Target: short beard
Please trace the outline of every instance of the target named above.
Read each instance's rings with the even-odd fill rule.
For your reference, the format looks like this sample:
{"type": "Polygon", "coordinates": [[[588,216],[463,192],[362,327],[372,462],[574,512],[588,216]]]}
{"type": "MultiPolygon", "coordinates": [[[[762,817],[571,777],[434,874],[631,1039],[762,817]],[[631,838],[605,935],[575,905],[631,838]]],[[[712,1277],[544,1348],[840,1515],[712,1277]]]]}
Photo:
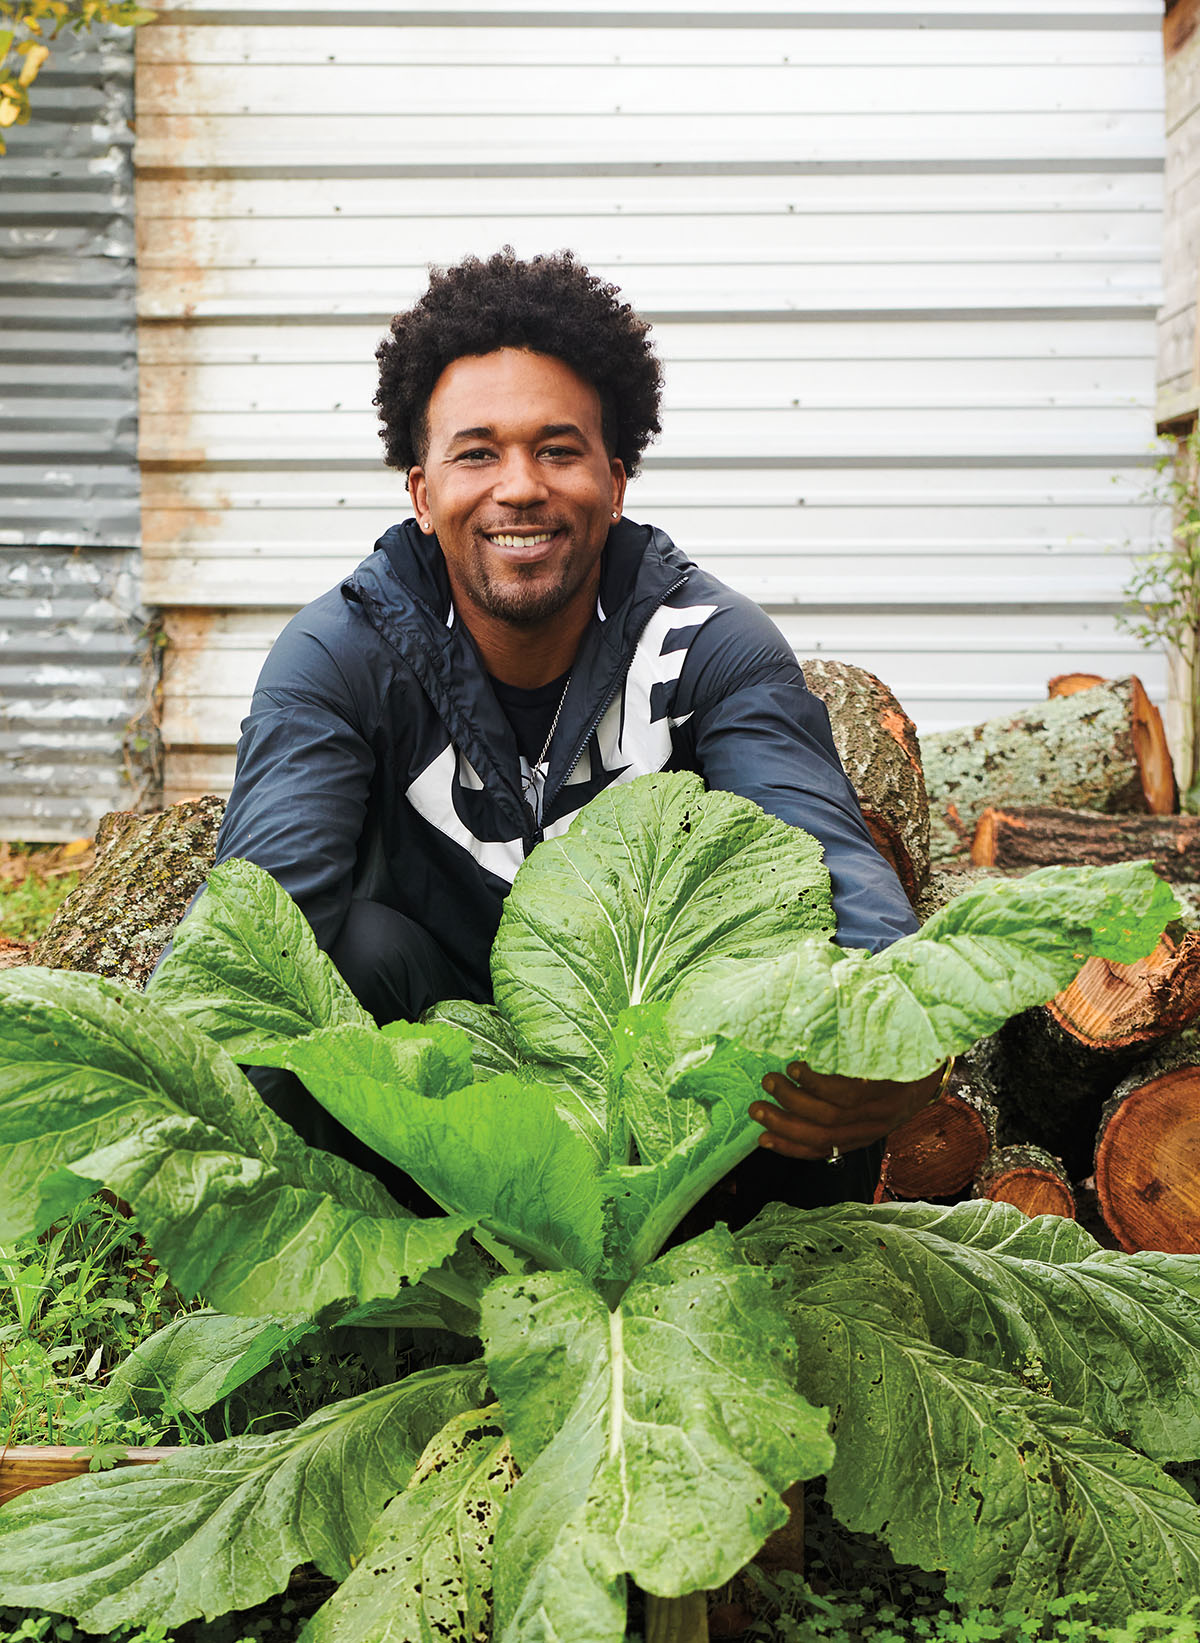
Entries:
{"type": "Polygon", "coordinates": [[[569,562],[562,567],[563,573],[557,582],[548,586],[538,584],[533,576],[526,577],[519,572],[516,581],[501,583],[484,574],[472,592],[475,602],[492,617],[511,626],[530,629],[538,627],[558,616],[573,600],[586,580],[586,575],[578,578],[573,574],[574,566],[569,562]]]}

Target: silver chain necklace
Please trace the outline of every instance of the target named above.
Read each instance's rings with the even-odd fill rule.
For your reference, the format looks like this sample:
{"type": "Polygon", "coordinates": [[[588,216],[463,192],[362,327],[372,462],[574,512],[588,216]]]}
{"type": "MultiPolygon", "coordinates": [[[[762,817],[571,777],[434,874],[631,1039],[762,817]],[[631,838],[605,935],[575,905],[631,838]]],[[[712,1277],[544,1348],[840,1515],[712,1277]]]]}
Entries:
{"type": "Polygon", "coordinates": [[[546,778],[548,771],[548,755],[562,712],[571,678],[569,671],[544,743],[537,760],[531,764],[522,756],[522,783],[524,796],[533,811],[536,823],[540,826],[542,817],[542,805],[546,778]]]}

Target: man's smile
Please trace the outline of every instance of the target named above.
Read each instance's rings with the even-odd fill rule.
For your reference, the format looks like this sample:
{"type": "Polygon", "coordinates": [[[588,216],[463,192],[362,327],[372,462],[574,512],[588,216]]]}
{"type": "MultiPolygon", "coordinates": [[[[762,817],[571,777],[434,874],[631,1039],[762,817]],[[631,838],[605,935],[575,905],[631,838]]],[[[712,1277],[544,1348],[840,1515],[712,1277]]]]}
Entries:
{"type": "Polygon", "coordinates": [[[532,555],[539,549],[556,540],[560,533],[557,529],[552,530],[542,529],[537,531],[525,532],[508,531],[498,532],[483,532],[485,540],[494,547],[523,555],[532,555]]]}

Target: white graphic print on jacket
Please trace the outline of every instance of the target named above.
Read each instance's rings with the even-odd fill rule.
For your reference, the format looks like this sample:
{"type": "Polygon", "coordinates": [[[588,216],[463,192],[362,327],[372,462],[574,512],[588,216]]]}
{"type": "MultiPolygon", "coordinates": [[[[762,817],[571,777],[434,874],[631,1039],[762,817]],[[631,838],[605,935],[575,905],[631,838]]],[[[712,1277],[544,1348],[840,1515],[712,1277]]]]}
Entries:
{"type": "MultiPolygon", "coordinates": [[[[638,643],[623,688],[611,704],[566,785],[587,785],[590,797],[595,795],[597,781],[602,788],[662,769],[672,756],[672,730],[689,716],[673,717],[674,692],[690,643],[719,607],[706,604],[680,608],[661,605],[647,624],[638,643]]],[[[479,840],[466,825],[455,802],[456,790],[479,792],[483,783],[466,757],[450,744],[409,785],[405,795],[420,816],[469,853],[486,870],[510,884],[524,858],[523,839],[479,840]]],[[[583,802],[545,827],[546,838],[564,833],[583,802]]]]}

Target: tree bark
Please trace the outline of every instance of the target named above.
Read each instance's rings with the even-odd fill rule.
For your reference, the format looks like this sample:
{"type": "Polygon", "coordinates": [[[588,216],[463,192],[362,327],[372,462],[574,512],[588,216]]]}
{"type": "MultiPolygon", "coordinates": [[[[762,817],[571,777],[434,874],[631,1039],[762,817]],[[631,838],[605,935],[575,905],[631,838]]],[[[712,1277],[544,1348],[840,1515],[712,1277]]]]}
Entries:
{"type": "Polygon", "coordinates": [[[1095,1153],[1095,1188],[1101,1214],[1123,1251],[1151,1250],[1200,1255],[1200,1042],[1192,1041],[1173,1048],[1143,1064],[1117,1087],[1101,1114],[1095,1153]]]}
{"type": "Polygon", "coordinates": [[[149,816],[120,811],[104,817],[97,832],[97,864],[62,904],[32,955],[33,962],[47,967],[100,973],[139,988],[144,985],[192,898],[210,872],[225,801],[209,795],[149,816]]]}
{"type": "Polygon", "coordinates": [[[1070,1219],[1076,1219],[1076,1203],[1071,1183],[1061,1161],[1042,1149],[1026,1145],[1012,1145],[992,1152],[976,1176],[973,1188],[973,1197],[1013,1204],[1028,1215],[1055,1214],[1070,1219]]]}
{"type": "Polygon", "coordinates": [[[922,1109],[890,1135],[880,1171],[880,1190],[883,1197],[914,1200],[950,1198],[968,1186],[995,1144],[996,1108],[981,1094],[955,1076],[944,1097],[922,1109]]]}
{"type": "Polygon", "coordinates": [[[1090,958],[1072,984],[1045,1006],[1021,1013],[972,1050],[972,1064],[1002,1110],[1002,1128],[1007,1112],[1018,1112],[1026,1139],[1063,1158],[1072,1180],[1088,1174],[1090,1141],[1099,1109],[1123,1075],[1200,1015],[1200,932],[1188,932],[1177,942],[1167,934],[1147,958],[1126,966],[1090,958]]]}
{"type": "Polygon", "coordinates": [[[827,658],[812,658],[801,663],[809,689],[823,700],[829,712],[834,741],[868,827],[879,850],[894,867],[910,901],[915,905],[929,873],[929,814],[918,738],[913,724],[891,691],[874,675],[861,668],[827,658]]]}
{"type": "Polygon", "coordinates": [[[979,815],[989,806],[1047,804],[1112,813],[1131,812],[1170,813],[1175,807],[1175,784],[1161,719],[1137,678],[1129,677],[1049,700],[1017,715],[922,738],[925,779],[930,803],[931,853],[934,862],[962,856],[969,849],[979,815]]]}
{"type": "Polygon", "coordinates": [[[1192,881],[1200,877],[1200,817],[1185,815],[1101,815],[1091,811],[1042,806],[1019,806],[985,809],[978,820],[970,853],[973,865],[1013,871],[1060,863],[1105,865],[1149,857],[1164,878],[1192,881]]]}

